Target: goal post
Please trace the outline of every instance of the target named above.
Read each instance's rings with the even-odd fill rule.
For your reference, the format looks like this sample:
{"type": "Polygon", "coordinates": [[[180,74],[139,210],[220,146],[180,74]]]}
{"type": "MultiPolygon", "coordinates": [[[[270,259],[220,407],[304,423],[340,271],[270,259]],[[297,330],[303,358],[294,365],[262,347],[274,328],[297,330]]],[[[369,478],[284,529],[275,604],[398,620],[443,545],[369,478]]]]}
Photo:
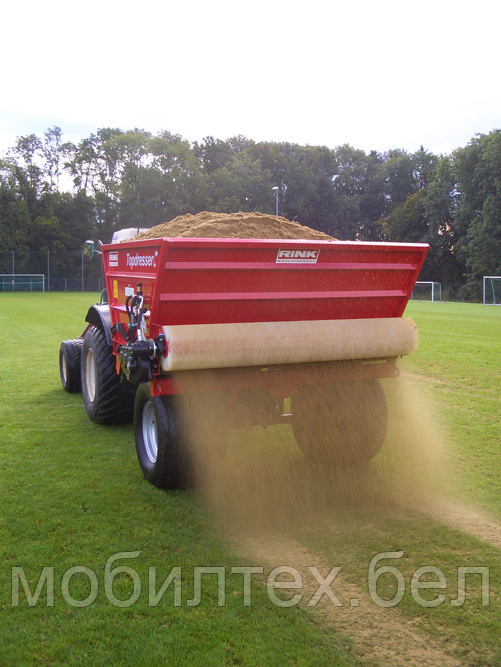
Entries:
{"type": "Polygon", "coordinates": [[[501,276],[483,276],[483,305],[501,305],[501,276]]]}
{"type": "Polygon", "coordinates": [[[45,292],[45,274],[0,274],[0,289],[2,292],[39,291],[45,292]]]}
{"type": "Polygon", "coordinates": [[[440,282],[432,281],[417,281],[414,286],[411,296],[411,300],[431,301],[432,302],[442,300],[442,291],[440,282]]]}

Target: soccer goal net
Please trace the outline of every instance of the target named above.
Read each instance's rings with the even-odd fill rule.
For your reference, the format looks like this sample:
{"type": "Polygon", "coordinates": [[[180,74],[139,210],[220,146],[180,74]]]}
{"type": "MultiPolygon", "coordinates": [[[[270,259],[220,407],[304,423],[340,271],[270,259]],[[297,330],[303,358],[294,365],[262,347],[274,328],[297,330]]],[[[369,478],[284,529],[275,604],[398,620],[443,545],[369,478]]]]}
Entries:
{"type": "Polygon", "coordinates": [[[45,278],[44,274],[0,274],[0,288],[2,292],[25,291],[45,291],[45,278]]]}
{"type": "Polygon", "coordinates": [[[432,302],[437,301],[441,301],[442,296],[441,291],[441,283],[430,281],[417,281],[411,294],[411,300],[430,301],[432,302]]]}
{"type": "Polygon", "coordinates": [[[501,276],[483,276],[483,305],[501,305],[501,276]]]}

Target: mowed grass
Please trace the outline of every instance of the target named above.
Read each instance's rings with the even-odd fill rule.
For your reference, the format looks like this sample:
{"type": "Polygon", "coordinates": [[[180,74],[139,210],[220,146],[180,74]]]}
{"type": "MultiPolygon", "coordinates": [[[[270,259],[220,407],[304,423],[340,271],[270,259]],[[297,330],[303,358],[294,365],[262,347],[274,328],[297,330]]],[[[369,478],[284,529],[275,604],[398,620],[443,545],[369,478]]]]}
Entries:
{"type": "MultiPolygon", "coordinates": [[[[409,304],[404,315],[413,318],[420,330],[420,347],[414,355],[399,361],[408,391],[406,402],[415,432],[409,432],[400,424],[403,434],[416,446],[417,452],[406,451],[416,470],[409,470],[402,464],[392,469],[385,447],[372,464],[373,475],[386,480],[387,488],[378,487],[376,494],[365,486],[367,502],[356,503],[350,497],[343,512],[337,514],[333,529],[327,531],[325,522],[304,529],[300,541],[316,555],[343,567],[344,577],[368,592],[368,566],[372,557],[383,552],[405,553],[400,559],[382,560],[377,564],[395,566],[403,575],[407,590],[397,610],[417,630],[444,646],[446,655],[465,665],[501,665],[500,550],[485,543],[492,536],[485,530],[485,542],[454,527],[454,519],[445,525],[418,502],[422,493],[440,513],[443,506],[483,508],[495,523],[501,519],[501,309],[474,304],[418,302],[409,304]],[[413,573],[425,566],[437,568],[446,576],[447,588],[420,592],[424,599],[432,600],[442,592],[446,601],[433,608],[423,608],[411,594],[410,584],[413,573]],[[490,603],[485,607],[481,605],[480,575],[468,575],[466,601],[460,607],[450,604],[457,596],[459,567],[485,567],[489,572],[490,603]],[[443,448],[436,459],[438,467],[426,460],[420,461],[435,446],[443,448]],[[399,498],[402,486],[408,486],[409,497],[399,498]],[[392,499],[392,485],[401,489],[392,499]],[[422,447],[419,438],[423,436],[430,438],[422,447]],[[413,406],[413,389],[417,402],[413,406]]],[[[396,593],[396,579],[390,574],[380,577],[378,586],[383,599],[390,600],[396,593]]],[[[437,576],[428,574],[422,580],[437,581],[437,576]]],[[[499,528],[496,535],[498,545],[501,534],[499,528]]]]}
{"type": "MultiPolygon", "coordinates": [[[[0,665],[233,665],[296,665],[353,664],[346,656],[350,641],[328,635],[304,609],[285,610],[270,603],[261,579],[252,584],[252,607],[243,605],[243,575],[230,573],[233,566],[247,565],[230,552],[202,511],[196,493],[161,492],[143,479],[136,460],[132,425],[105,427],[94,425],[86,415],[80,394],[70,395],[61,390],[58,366],[60,340],[77,337],[82,331],[87,308],[97,300],[97,295],[81,294],[1,295],[0,324],[2,335],[0,374],[0,481],[1,497],[0,534],[0,665]],[[141,552],[134,560],[118,560],[110,569],[123,565],[135,568],[143,585],[140,598],[134,606],[123,608],[111,604],[104,592],[103,575],[107,559],[120,552],[141,552]],[[75,565],[90,568],[98,577],[99,589],[96,601],[84,609],[67,604],[60,589],[63,574],[75,565]],[[36,606],[29,607],[21,585],[20,606],[12,607],[11,583],[13,567],[23,567],[33,594],[43,567],[54,567],[54,606],[46,607],[46,587],[36,606]],[[157,592],[173,567],[182,568],[182,605],[175,607],[172,585],[157,606],[149,606],[148,579],[150,567],[157,568],[157,592]],[[193,567],[223,567],[227,569],[226,604],[220,607],[215,576],[204,577],[201,604],[189,607],[186,602],[194,598],[193,567]]],[[[71,579],[70,592],[74,599],[84,600],[90,593],[90,579],[79,572],[71,579]]],[[[113,594],[127,601],[134,591],[132,578],[126,572],[115,577],[113,594]]]]}
{"type": "MultiPolygon", "coordinates": [[[[80,335],[86,310],[97,294],[4,294],[0,311],[2,338],[0,373],[0,605],[0,665],[233,665],[384,665],[377,658],[357,649],[357,637],[331,623],[327,625],[318,612],[301,605],[284,609],[271,604],[264,585],[270,567],[285,565],[302,569],[293,557],[287,562],[264,563],[236,551],[197,492],[161,492],[143,480],[136,461],[132,425],[102,427],[88,420],[80,396],[61,391],[57,359],[60,341],[80,335]],[[138,602],[128,608],[113,605],[104,592],[103,577],[106,561],[116,553],[140,551],[136,558],[118,560],[111,566],[128,565],[137,571],[143,586],[138,602]],[[70,605],[61,592],[61,578],[73,566],[89,567],[96,575],[100,586],[95,602],[83,609],[70,605]],[[33,594],[43,567],[54,567],[54,606],[46,606],[45,587],[36,606],[29,607],[21,586],[20,606],[12,606],[12,567],[23,567],[33,594]],[[157,568],[157,591],[174,566],[182,569],[182,604],[175,606],[172,585],[155,607],[148,604],[148,577],[151,566],[157,568]],[[194,596],[193,567],[226,567],[226,601],[219,607],[215,576],[204,576],[202,601],[196,606],[186,605],[194,596]],[[231,566],[264,566],[264,575],[253,575],[251,607],[244,606],[242,575],[231,574],[231,566]]],[[[397,609],[383,609],[368,601],[377,614],[398,614],[427,637],[447,643],[447,651],[465,665],[501,664],[499,649],[501,630],[499,550],[414,509],[389,504],[375,492],[368,504],[332,495],[317,522],[275,530],[276,540],[292,537],[323,563],[341,566],[344,578],[367,592],[367,569],[373,555],[387,551],[405,551],[405,557],[389,564],[398,566],[407,584],[406,594],[397,609]],[[447,576],[447,601],[435,608],[420,607],[408,592],[412,572],[426,564],[440,569],[447,576]],[[467,600],[460,608],[449,604],[457,595],[457,567],[488,567],[490,572],[490,606],[481,606],[479,576],[469,576],[467,600]]],[[[473,305],[412,303],[405,314],[416,320],[421,334],[420,350],[399,365],[434,404],[446,440],[449,477],[443,484],[458,497],[479,504],[501,518],[500,409],[499,405],[501,309],[473,305]]],[[[114,578],[114,596],[127,601],[135,589],[130,575],[123,573],[114,578]]],[[[70,593],[76,599],[84,600],[90,591],[89,578],[80,572],[71,579],[70,593]]],[[[287,429],[277,429],[284,466],[293,447],[287,429]]],[[[380,577],[378,593],[389,600],[394,594],[394,578],[380,577]]],[[[385,479],[385,451],[369,469],[369,476],[385,479]]],[[[266,456],[265,436],[254,428],[257,456],[266,456]]],[[[431,599],[441,591],[420,592],[431,599]]],[[[239,443],[232,440],[231,455],[239,443]]],[[[274,465],[281,459],[270,454],[274,465]]]]}
{"type": "Polygon", "coordinates": [[[455,473],[451,482],[460,495],[481,505],[501,518],[501,307],[476,304],[409,302],[405,315],[414,319],[420,332],[420,344],[416,353],[400,362],[400,367],[420,382],[443,417],[444,429],[448,437],[451,466],[455,473]]]}

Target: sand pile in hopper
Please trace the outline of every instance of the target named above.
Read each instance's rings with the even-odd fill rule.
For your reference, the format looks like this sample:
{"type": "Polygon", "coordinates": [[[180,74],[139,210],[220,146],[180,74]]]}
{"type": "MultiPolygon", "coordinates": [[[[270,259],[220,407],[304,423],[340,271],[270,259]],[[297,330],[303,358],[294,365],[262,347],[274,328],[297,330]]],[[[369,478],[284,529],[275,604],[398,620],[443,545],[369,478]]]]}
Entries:
{"type": "Polygon", "coordinates": [[[256,239],[294,239],[317,240],[335,240],[331,236],[282,217],[255,212],[249,213],[241,212],[228,214],[204,211],[195,215],[190,214],[179,216],[168,222],[163,223],[137,235],[135,240],[166,237],[179,238],[233,238],[256,239]]]}

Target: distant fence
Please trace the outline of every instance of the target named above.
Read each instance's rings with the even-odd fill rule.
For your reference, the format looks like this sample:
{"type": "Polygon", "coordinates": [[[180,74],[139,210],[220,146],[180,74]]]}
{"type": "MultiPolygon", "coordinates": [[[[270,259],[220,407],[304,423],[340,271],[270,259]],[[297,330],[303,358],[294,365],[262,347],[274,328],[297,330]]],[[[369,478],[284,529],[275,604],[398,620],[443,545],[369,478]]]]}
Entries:
{"type": "MultiPolygon", "coordinates": [[[[101,260],[98,256],[90,263],[83,261],[82,252],[37,251],[1,251],[0,256],[0,274],[17,275],[21,274],[32,275],[44,275],[44,291],[101,291],[104,287],[101,266],[101,260]]],[[[7,285],[3,291],[10,291],[7,285]]]]}

